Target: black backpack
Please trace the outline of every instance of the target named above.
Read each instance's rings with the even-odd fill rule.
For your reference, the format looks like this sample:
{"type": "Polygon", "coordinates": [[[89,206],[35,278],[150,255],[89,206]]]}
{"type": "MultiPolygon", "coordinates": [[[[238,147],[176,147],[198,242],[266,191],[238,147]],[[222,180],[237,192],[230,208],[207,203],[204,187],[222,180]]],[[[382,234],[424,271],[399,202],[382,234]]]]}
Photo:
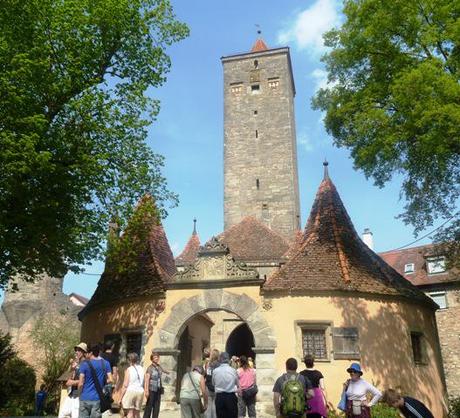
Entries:
{"type": "Polygon", "coordinates": [[[215,390],[214,383],[213,385],[212,378],[212,373],[214,368],[208,365],[208,366],[206,369],[205,382],[206,386],[209,391],[214,392],[215,390]]]}

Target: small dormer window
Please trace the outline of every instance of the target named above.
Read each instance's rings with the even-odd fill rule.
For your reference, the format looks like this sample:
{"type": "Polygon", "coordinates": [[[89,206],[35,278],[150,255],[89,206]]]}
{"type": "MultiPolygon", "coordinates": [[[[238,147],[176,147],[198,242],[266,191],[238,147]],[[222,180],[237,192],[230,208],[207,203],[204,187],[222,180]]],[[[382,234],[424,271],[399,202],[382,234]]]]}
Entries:
{"type": "Polygon", "coordinates": [[[433,257],[427,258],[427,270],[428,274],[434,274],[446,272],[445,257],[441,256],[442,257],[433,257]]]}
{"type": "Polygon", "coordinates": [[[406,265],[405,263],[404,272],[405,274],[409,274],[414,273],[415,269],[415,267],[414,263],[407,263],[406,265]]]}

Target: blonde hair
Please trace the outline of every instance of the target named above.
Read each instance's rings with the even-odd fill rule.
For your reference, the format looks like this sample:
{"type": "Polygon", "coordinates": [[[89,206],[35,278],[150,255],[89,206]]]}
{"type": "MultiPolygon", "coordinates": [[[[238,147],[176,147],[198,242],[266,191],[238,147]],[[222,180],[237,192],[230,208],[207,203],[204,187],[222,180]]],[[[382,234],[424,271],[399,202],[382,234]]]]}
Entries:
{"type": "Polygon", "coordinates": [[[392,405],[396,402],[400,400],[402,396],[401,395],[397,390],[390,388],[383,392],[382,398],[382,402],[383,402],[391,406],[392,405]]]}
{"type": "Polygon", "coordinates": [[[138,362],[139,358],[138,354],[133,352],[127,355],[127,360],[132,364],[136,364],[138,362]]]}
{"type": "Polygon", "coordinates": [[[213,362],[218,361],[220,353],[219,350],[215,349],[213,349],[210,356],[210,362],[213,362]]]}

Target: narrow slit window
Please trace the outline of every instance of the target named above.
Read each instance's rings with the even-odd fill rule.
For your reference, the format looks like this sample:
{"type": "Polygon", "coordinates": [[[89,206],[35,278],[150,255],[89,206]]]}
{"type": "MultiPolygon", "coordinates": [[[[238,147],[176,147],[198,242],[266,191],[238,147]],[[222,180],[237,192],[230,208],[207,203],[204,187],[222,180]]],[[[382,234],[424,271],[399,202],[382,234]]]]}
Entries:
{"type": "Polygon", "coordinates": [[[260,183],[259,179],[256,179],[256,187],[258,191],[260,188],[260,183]]]}
{"type": "Polygon", "coordinates": [[[255,137],[258,138],[258,130],[255,130],[255,137]]]}

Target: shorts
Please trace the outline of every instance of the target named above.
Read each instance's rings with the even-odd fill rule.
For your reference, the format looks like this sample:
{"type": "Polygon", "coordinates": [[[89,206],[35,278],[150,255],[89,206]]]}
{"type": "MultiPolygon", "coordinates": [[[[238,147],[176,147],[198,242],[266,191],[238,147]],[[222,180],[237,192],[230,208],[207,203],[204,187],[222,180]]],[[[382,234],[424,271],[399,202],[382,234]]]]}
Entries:
{"type": "Polygon", "coordinates": [[[143,401],[144,396],[144,392],[141,392],[127,391],[123,397],[122,401],[122,405],[123,409],[134,409],[140,412],[143,401]]]}

